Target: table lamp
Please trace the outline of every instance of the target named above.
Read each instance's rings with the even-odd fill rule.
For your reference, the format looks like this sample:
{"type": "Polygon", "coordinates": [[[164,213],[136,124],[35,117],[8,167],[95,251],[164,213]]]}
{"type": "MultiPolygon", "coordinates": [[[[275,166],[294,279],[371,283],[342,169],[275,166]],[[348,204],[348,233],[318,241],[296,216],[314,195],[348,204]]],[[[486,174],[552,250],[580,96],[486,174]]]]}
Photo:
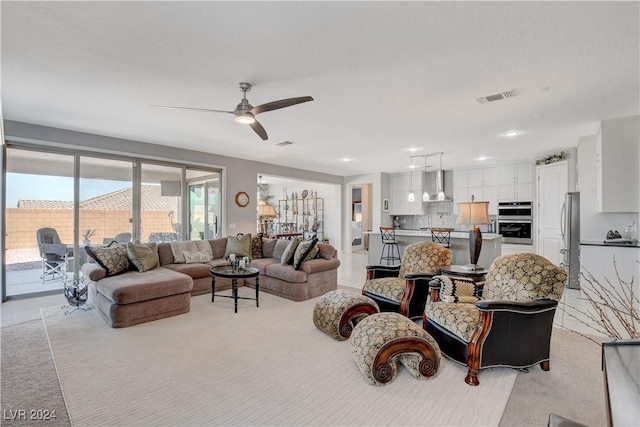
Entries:
{"type": "Polygon", "coordinates": [[[480,254],[482,243],[482,234],[478,226],[481,224],[490,224],[491,222],[488,211],[489,202],[474,202],[474,197],[472,194],[470,202],[458,203],[458,214],[457,223],[462,224],[467,224],[473,226],[469,233],[470,265],[464,267],[465,269],[475,271],[483,267],[478,268],[477,264],[480,254]]]}
{"type": "Polygon", "coordinates": [[[261,222],[261,226],[260,228],[261,233],[266,234],[267,232],[268,226],[270,219],[277,216],[274,207],[265,203],[261,201],[258,206],[258,216],[261,222]]]}

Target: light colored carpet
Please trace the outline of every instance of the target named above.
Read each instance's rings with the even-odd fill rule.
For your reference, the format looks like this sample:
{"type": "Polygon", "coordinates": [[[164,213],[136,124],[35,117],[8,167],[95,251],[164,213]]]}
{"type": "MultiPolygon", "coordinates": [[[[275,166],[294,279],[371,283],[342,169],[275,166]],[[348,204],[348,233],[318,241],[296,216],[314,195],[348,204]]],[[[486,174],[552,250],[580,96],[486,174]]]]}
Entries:
{"type": "MultiPolygon", "coordinates": [[[[312,313],[316,299],[298,303],[262,293],[259,309],[253,301],[240,300],[238,314],[233,314],[233,299],[221,298],[211,305],[209,295],[193,297],[191,313],[123,329],[110,329],[95,310],[64,316],[60,309],[53,307],[41,310],[69,412],[73,425],[456,425],[498,425],[516,377],[516,371],[508,369],[493,369],[482,372],[479,387],[470,387],[464,383],[465,369],[445,359],[436,378],[425,381],[414,379],[402,366],[393,382],[383,387],[374,387],[365,382],[351,357],[349,342],[337,342],[313,326],[312,313]]],[[[241,288],[239,293],[248,295],[253,291],[241,288]]]]}

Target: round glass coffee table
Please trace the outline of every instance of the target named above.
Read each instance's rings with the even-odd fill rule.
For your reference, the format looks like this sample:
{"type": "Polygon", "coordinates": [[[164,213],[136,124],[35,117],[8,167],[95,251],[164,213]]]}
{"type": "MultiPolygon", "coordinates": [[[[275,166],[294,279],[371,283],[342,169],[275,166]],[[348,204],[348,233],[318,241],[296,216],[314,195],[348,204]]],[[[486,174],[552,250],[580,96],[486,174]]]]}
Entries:
{"type": "Polygon", "coordinates": [[[234,299],[234,312],[237,313],[238,305],[238,299],[256,300],[256,307],[259,307],[259,269],[250,267],[242,269],[234,270],[228,266],[223,266],[221,267],[214,267],[210,269],[212,288],[212,297],[211,301],[213,304],[216,293],[215,292],[215,277],[231,279],[232,283],[232,295],[218,295],[219,297],[232,298],[234,299]],[[249,278],[255,278],[255,298],[243,297],[238,297],[238,292],[237,279],[247,279],[249,278]]]}

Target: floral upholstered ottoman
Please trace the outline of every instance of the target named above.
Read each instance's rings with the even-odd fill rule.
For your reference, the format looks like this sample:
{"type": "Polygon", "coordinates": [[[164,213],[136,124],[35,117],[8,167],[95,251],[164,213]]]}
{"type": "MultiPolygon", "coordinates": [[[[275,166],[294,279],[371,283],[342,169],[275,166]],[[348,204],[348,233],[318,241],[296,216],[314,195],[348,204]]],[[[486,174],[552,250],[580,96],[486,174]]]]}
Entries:
{"type": "Polygon", "coordinates": [[[314,307],[313,318],[314,325],[334,338],[341,341],[349,338],[355,325],[365,317],[379,312],[378,305],[371,299],[362,295],[356,295],[341,289],[337,289],[329,292],[323,295],[318,301],[314,307]]]}
{"type": "Polygon", "coordinates": [[[427,379],[437,374],[441,361],[441,353],[438,345],[432,337],[418,325],[409,319],[397,313],[380,313],[369,316],[356,325],[350,339],[352,355],[356,364],[366,380],[373,385],[384,385],[392,380],[396,376],[398,362],[402,363],[417,379],[427,379]]]}

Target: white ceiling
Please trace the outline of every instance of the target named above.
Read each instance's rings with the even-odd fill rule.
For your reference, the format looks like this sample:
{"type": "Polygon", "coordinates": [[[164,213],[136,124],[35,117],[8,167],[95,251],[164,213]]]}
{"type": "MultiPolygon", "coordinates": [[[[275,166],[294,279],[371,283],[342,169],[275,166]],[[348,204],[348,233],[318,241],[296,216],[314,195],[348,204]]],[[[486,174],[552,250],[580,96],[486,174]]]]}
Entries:
{"type": "Polygon", "coordinates": [[[640,15],[639,2],[124,2],[2,2],[2,106],[4,118],[215,153],[340,175],[407,171],[410,155],[444,151],[444,168],[481,164],[476,158],[485,155],[489,163],[526,158],[577,145],[579,137],[597,132],[599,120],[640,114],[640,15]],[[311,95],[314,101],[257,116],[271,138],[264,143],[249,127],[235,123],[231,115],[150,108],[156,104],[232,110],[241,98],[240,80],[255,84],[247,98],[255,105],[284,98],[311,95]],[[514,89],[517,97],[479,106],[475,98],[514,89]],[[512,140],[500,135],[513,128],[523,133],[512,140]],[[295,142],[283,148],[275,144],[283,141],[295,142]]]}

